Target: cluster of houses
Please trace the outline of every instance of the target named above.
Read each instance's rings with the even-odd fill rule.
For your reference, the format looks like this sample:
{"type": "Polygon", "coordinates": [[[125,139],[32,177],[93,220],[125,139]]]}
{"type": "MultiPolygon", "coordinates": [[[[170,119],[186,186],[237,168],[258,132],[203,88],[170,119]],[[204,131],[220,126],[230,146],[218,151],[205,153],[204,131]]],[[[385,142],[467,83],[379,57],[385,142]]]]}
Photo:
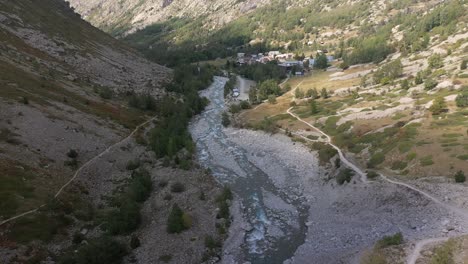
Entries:
{"type": "MultiPolygon", "coordinates": [[[[315,59],[311,58],[304,58],[303,60],[299,60],[295,59],[295,55],[292,53],[282,53],[279,51],[270,51],[266,53],[253,54],[237,53],[237,64],[242,65],[250,65],[258,63],[262,63],[265,64],[272,61],[276,61],[279,67],[284,67],[288,71],[294,70],[294,75],[304,75],[305,68],[312,69],[315,63],[315,59]]],[[[334,57],[327,54],[327,59],[329,63],[334,61],[334,57]]],[[[325,54],[329,51],[322,50],[317,51],[318,54],[322,53],[325,54]]]]}

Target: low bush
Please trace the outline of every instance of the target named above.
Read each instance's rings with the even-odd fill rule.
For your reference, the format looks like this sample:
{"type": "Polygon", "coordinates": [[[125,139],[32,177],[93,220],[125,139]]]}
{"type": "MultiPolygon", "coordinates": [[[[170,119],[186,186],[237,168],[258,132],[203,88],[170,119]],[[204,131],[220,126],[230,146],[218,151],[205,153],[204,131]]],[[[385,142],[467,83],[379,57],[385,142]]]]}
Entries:
{"type": "Polygon", "coordinates": [[[185,191],[185,186],[181,183],[180,182],[176,182],[171,185],[171,192],[176,193],[181,193],[185,191]]]}
{"type": "Polygon", "coordinates": [[[391,169],[394,170],[402,170],[406,168],[407,166],[407,162],[401,161],[396,161],[392,163],[392,165],[391,169]]]}
{"type": "Polygon", "coordinates": [[[329,160],[339,153],[337,151],[337,150],[330,146],[330,145],[319,142],[314,142],[312,146],[313,149],[318,151],[319,159],[322,164],[331,161],[329,160]]]}
{"type": "Polygon", "coordinates": [[[177,204],[174,204],[169,215],[167,223],[167,232],[172,234],[173,233],[180,233],[188,228],[184,222],[184,213],[181,209],[177,204]]]}
{"type": "Polygon", "coordinates": [[[110,88],[106,87],[103,87],[97,90],[97,91],[100,97],[104,99],[111,99],[113,96],[113,92],[110,88]]]}
{"type": "Polygon", "coordinates": [[[205,239],[205,247],[211,250],[213,249],[220,248],[222,247],[222,243],[219,240],[215,239],[211,236],[206,236],[205,239]]]}
{"type": "Polygon", "coordinates": [[[367,173],[367,178],[370,179],[374,179],[378,177],[379,175],[378,173],[372,170],[368,170],[367,173]]]}
{"type": "Polygon", "coordinates": [[[76,253],[72,253],[66,254],[66,256],[60,259],[59,263],[64,264],[117,264],[122,263],[123,258],[127,253],[125,247],[120,243],[114,239],[107,236],[105,236],[92,240],[87,244],[81,246],[77,249],[76,253]]]}
{"type": "Polygon", "coordinates": [[[277,132],[278,128],[276,125],[276,123],[270,118],[265,117],[262,121],[257,124],[256,124],[254,128],[258,130],[261,130],[268,133],[273,134],[277,132]]]}
{"type": "Polygon", "coordinates": [[[228,127],[231,123],[229,116],[227,112],[223,112],[222,115],[222,124],[224,127],[228,127]]]}
{"type": "Polygon", "coordinates": [[[336,180],[339,185],[342,185],[347,182],[348,183],[349,183],[354,175],[354,172],[350,169],[346,168],[346,169],[340,171],[336,177],[336,180]]]}
{"type": "Polygon", "coordinates": [[[76,169],[78,166],[78,161],[75,159],[70,159],[72,160],[68,160],[64,162],[64,165],[73,168],[71,169],[76,169]]]}
{"type": "Polygon", "coordinates": [[[464,108],[464,107],[468,107],[468,87],[464,87],[460,94],[456,97],[456,103],[457,107],[464,108]]]}
{"type": "Polygon", "coordinates": [[[153,111],[157,110],[157,101],[152,96],[148,94],[144,95],[139,95],[133,94],[129,97],[128,101],[128,105],[131,107],[146,111],[153,111]]]}
{"type": "Polygon", "coordinates": [[[103,228],[109,233],[113,235],[128,234],[136,230],[141,222],[140,206],[136,202],[130,201],[126,201],[121,204],[119,208],[114,209],[107,213],[104,222],[103,228]]]}
{"type": "Polygon", "coordinates": [[[466,181],[466,177],[463,171],[459,170],[461,171],[458,171],[454,176],[456,184],[457,183],[464,183],[466,181]]]}
{"type": "Polygon", "coordinates": [[[385,158],[385,154],[382,152],[378,152],[371,156],[370,160],[368,161],[367,166],[370,168],[374,168],[378,165],[384,162],[385,158]]]}
{"type": "Polygon", "coordinates": [[[413,152],[412,152],[408,154],[407,153],[406,159],[409,161],[411,161],[417,157],[417,153],[413,152]]]}
{"type": "Polygon", "coordinates": [[[136,202],[141,203],[147,200],[149,197],[153,188],[153,184],[152,181],[151,176],[148,171],[141,169],[132,172],[132,178],[130,183],[128,189],[125,199],[129,199],[136,202]]]}
{"type": "Polygon", "coordinates": [[[425,90],[432,90],[434,88],[438,85],[438,82],[430,78],[429,78],[425,80],[424,85],[425,90]]]}
{"type": "Polygon", "coordinates": [[[108,232],[113,235],[128,234],[137,229],[141,222],[140,205],[142,203],[150,196],[153,186],[150,174],[146,170],[140,169],[132,172],[132,177],[124,192],[119,196],[114,199],[117,207],[108,212],[104,218],[103,228],[108,232]]]}
{"type": "Polygon", "coordinates": [[[127,162],[126,169],[132,171],[138,169],[140,166],[140,161],[138,160],[131,160],[127,162]]]}
{"type": "Polygon", "coordinates": [[[131,238],[130,242],[130,246],[133,250],[134,249],[139,247],[141,243],[139,239],[136,235],[132,235],[131,238]]]}
{"type": "Polygon", "coordinates": [[[67,152],[67,156],[72,159],[76,159],[78,157],[78,153],[75,149],[71,149],[67,152]]]}
{"type": "Polygon", "coordinates": [[[421,165],[424,166],[429,166],[434,164],[433,160],[432,159],[432,155],[427,155],[429,156],[422,157],[420,160],[421,165]]]}
{"type": "Polygon", "coordinates": [[[387,236],[384,237],[376,243],[376,247],[379,248],[385,248],[391,246],[398,245],[402,244],[404,240],[403,237],[402,233],[396,233],[395,235],[387,236]]]}

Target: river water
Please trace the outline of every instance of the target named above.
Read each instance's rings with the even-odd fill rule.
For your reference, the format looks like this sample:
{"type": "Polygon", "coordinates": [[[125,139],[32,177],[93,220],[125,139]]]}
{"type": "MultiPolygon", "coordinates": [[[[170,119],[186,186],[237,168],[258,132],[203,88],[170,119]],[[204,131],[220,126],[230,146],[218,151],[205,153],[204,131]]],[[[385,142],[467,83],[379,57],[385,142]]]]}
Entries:
{"type": "Polygon", "coordinates": [[[200,164],[211,171],[218,181],[231,187],[242,205],[240,215],[233,215],[247,223],[235,259],[230,263],[242,263],[246,261],[254,264],[299,263],[358,263],[357,257],[364,248],[369,247],[383,236],[401,232],[410,240],[440,236],[448,225],[457,232],[462,232],[460,220],[447,211],[440,208],[417,193],[383,182],[364,184],[357,179],[344,186],[337,186],[319,166],[315,155],[303,146],[294,143],[287,137],[278,135],[272,136],[259,132],[231,128],[225,129],[221,124],[221,115],[225,110],[223,90],[227,78],[215,77],[214,83],[201,94],[211,102],[204,112],[195,118],[189,127],[197,147],[197,156],[200,164]]]}
{"type": "MultiPolygon", "coordinates": [[[[246,234],[243,248],[245,260],[254,263],[281,263],[292,256],[297,248],[304,243],[306,228],[305,223],[308,215],[308,211],[303,199],[298,198],[297,193],[279,189],[268,176],[266,172],[259,168],[249,160],[249,153],[239,145],[229,139],[221,124],[221,114],[225,111],[224,107],[223,88],[227,79],[216,77],[212,88],[204,94],[211,102],[206,111],[196,118],[191,126],[192,135],[196,141],[199,163],[206,168],[210,169],[217,180],[230,186],[234,193],[239,197],[244,208],[244,216],[251,226],[246,234]],[[266,206],[265,196],[275,200],[279,204],[286,204],[279,210],[266,206]]],[[[292,172],[286,177],[295,177],[292,172]]]]}

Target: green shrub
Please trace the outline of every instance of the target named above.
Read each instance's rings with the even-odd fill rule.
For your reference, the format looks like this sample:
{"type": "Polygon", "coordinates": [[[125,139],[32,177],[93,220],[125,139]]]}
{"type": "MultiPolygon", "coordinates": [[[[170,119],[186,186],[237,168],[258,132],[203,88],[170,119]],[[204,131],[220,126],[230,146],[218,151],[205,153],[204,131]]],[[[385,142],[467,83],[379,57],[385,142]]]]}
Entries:
{"type": "Polygon", "coordinates": [[[117,208],[111,210],[105,215],[103,227],[106,231],[113,235],[128,234],[137,229],[141,222],[140,205],[143,202],[150,196],[152,189],[152,182],[150,174],[146,170],[140,169],[132,171],[132,176],[130,181],[124,192],[114,199],[116,204],[115,204],[117,208]]]}
{"type": "Polygon", "coordinates": [[[185,187],[182,183],[178,182],[171,184],[171,192],[176,193],[180,193],[185,191],[185,187]]]}
{"type": "Polygon", "coordinates": [[[133,250],[134,249],[138,248],[141,244],[140,240],[136,235],[132,235],[131,238],[130,242],[130,246],[133,250]]]}
{"type": "Polygon", "coordinates": [[[229,226],[230,220],[230,211],[228,201],[233,199],[233,195],[231,190],[228,186],[224,186],[223,190],[216,200],[219,208],[219,212],[217,216],[217,218],[221,218],[226,219],[226,220],[229,226]]]}
{"type": "Polygon", "coordinates": [[[120,206],[120,207],[112,210],[105,216],[103,228],[108,232],[113,235],[128,234],[132,232],[137,229],[141,222],[140,207],[136,202],[130,201],[124,201],[120,206]]]}
{"type": "Polygon", "coordinates": [[[345,182],[349,183],[354,175],[354,172],[350,169],[346,168],[346,169],[341,170],[336,177],[336,180],[339,185],[343,185],[345,182]]]}
{"type": "Polygon", "coordinates": [[[115,240],[106,236],[104,236],[93,240],[92,239],[89,243],[78,248],[76,254],[70,253],[60,260],[60,263],[65,264],[118,264],[122,262],[123,258],[127,253],[126,249],[122,244],[115,240]]]}
{"type": "Polygon", "coordinates": [[[424,86],[425,90],[431,90],[437,86],[438,84],[438,82],[430,78],[427,78],[424,82],[424,86]]]}
{"type": "Polygon", "coordinates": [[[468,160],[468,154],[464,154],[462,155],[458,155],[457,158],[461,160],[465,160],[464,161],[468,160]]]}
{"type": "Polygon", "coordinates": [[[140,162],[137,158],[137,160],[131,160],[127,162],[126,169],[132,171],[138,169],[140,166],[140,162]]]}
{"type": "Polygon", "coordinates": [[[228,127],[229,126],[231,122],[229,116],[227,112],[223,112],[222,115],[222,124],[224,127],[228,127]]]}
{"type": "Polygon", "coordinates": [[[407,163],[403,161],[396,161],[392,163],[392,165],[391,169],[394,170],[402,170],[406,168],[407,167],[407,163]]]}
{"type": "Polygon", "coordinates": [[[422,72],[418,72],[416,76],[414,81],[416,86],[417,85],[424,83],[422,82],[424,82],[423,79],[423,74],[422,72]]]}
{"type": "Polygon", "coordinates": [[[462,60],[460,67],[460,70],[464,70],[468,68],[467,67],[468,60],[462,60]]]}
{"type": "Polygon", "coordinates": [[[438,115],[446,111],[446,107],[447,107],[444,97],[437,97],[433,102],[433,103],[429,109],[431,111],[433,115],[438,115]]]}
{"type": "Polygon", "coordinates": [[[251,108],[251,106],[249,102],[247,101],[241,101],[239,104],[242,110],[243,108],[243,110],[251,108]]]}
{"type": "Polygon", "coordinates": [[[261,130],[267,133],[273,134],[277,132],[278,128],[276,124],[272,118],[265,117],[262,121],[255,125],[255,129],[261,130]]]}
{"type": "Polygon", "coordinates": [[[463,171],[459,170],[461,171],[458,171],[454,176],[456,184],[457,183],[464,183],[466,181],[466,177],[463,171]]]}
{"type": "Polygon", "coordinates": [[[205,247],[211,250],[213,249],[220,248],[222,247],[222,243],[219,240],[215,239],[211,236],[206,236],[205,239],[205,247]]]}
{"type": "Polygon", "coordinates": [[[367,173],[367,178],[370,179],[374,179],[378,177],[379,175],[378,173],[372,170],[368,170],[367,173]]]}
{"type": "Polygon", "coordinates": [[[320,162],[323,163],[329,162],[331,158],[338,154],[337,150],[330,146],[330,145],[319,142],[314,142],[312,145],[312,149],[317,150],[320,162]]]}
{"type": "Polygon", "coordinates": [[[391,246],[398,245],[402,244],[404,240],[403,237],[402,233],[397,233],[397,234],[389,236],[386,236],[384,237],[376,243],[376,247],[379,248],[385,248],[391,246]]]}
{"type": "Polygon", "coordinates": [[[78,163],[77,159],[70,159],[72,160],[68,160],[64,162],[64,165],[72,168],[75,169],[78,167],[78,163]]]}
{"type": "Polygon", "coordinates": [[[428,59],[428,63],[431,68],[436,69],[443,67],[443,60],[440,54],[435,54],[428,59]]]}
{"type": "Polygon", "coordinates": [[[420,160],[421,165],[424,166],[429,166],[434,164],[433,160],[432,159],[432,155],[427,155],[429,156],[422,157],[420,160]]]}
{"type": "Polygon", "coordinates": [[[111,99],[113,96],[113,92],[110,88],[106,87],[101,87],[103,88],[98,89],[98,93],[101,98],[106,99],[111,99]]]}
{"type": "Polygon", "coordinates": [[[384,162],[385,158],[385,154],[382,152],[378,152],[371,156],[370,160],[368,161],[367,165],[369,168],[373,168],[380,164],[384,162]]]}
{"type": "Polygon", "coordinates": [[[276,104],[277,100],[276,102],[276,96],[274,95],[269,95],[268,98],[268,102],[271,104],[276,104]]]}
{"type": "Polygon", "coordinates": [[[413,143],[409,141],[403,141],[405,142],[401,142],[398,146],[398,150],[399,148],[400,153],[405,153],[409,151],[413,147],[413,143]]]}
{"type": "Polygon", "coordinates": [[[462,91],[456,98],[456,103],[457,107],[463,108],[464,107],[468,107],[468,87],[464,87],[462,91]]]}
{"type": "Polygon", "coordinates": [[[401,89],[406,90],[408,90],[410,87],[408,79],[403,79],[405,80],[402,80],[400,85],[401,87],[401,89]]]}
{"type": "Polygon", "coordinates": [[[146,201],[149,197],[153,188],[153,184],[152,181],[151,176],[148,171],[141,169],[132,171],[132,178],[129,185],[127,193],[122,199],[127,199],[127,197],[133,201],[140,203],[146,201]]]}
{"type": "Polygon", "coordinates": [[[315,61],[313,67],[319,69],[326,69],[328,66],[328,61],[327,57],[324,53],[320,53],[315,59],[315,61]]]}
{"type": "Polygon", "coordinates": [[[233,104],[229,107],[229,111],[233,114],[239,113],[242,109],[239,104],[233,104]]]}
{"type": "Polygon", "coordinates": [[[408,154],[407,153],[406,159],[409,161],[411,161],[417,157],[417,153],[413,152],[412,152],[408,154]]]}
{"type": "Polygon", "coordinates": [[[78,156],[78,152],[74,149],[70,149],[67,154],[68,157],[72,159],[76,159],[78,156]]]}
{"type": "Polygon", "coordinates": [[[133,94],[129,97],[128,101],[128,105],[131,107],[146,111],[153,111],[157,110],[157,105],[158,103],[154,97],[148,94],[144,95],[139,95],[133,94]]]}
{"type": "Polygon", "coordinates": [[[187,228],[184,223],[184,213],[177,204],[174,204],[169,215],[167,223],[167,232],[170,233],[180,233],[185,230],[187,229],[187,228]]]}

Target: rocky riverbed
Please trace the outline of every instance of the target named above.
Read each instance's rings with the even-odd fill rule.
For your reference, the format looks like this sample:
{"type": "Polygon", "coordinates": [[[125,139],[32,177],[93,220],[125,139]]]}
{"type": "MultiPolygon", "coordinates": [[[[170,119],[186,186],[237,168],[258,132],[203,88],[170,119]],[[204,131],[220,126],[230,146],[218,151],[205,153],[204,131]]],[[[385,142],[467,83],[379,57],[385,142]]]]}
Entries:
{"type": "Polygon", "coordinates": [[[348,263],[358,262],[360,252],[384,236],[402,232],[406,240],[411,241],[429,237],[452,236],[465,232],[462,219],[414,191],[385,182],[361,183],[357,177],[349,184],[338,186],[334,180],[330,180],[326,168],[320,167],[315,153],[300,144],[294,143],[286,136],[266,134],[262,132],[231,128],[223,128],[221,124],[221,115],[224,110],[223,87],[227,79],[216,77],[213,85],[202,93],[212,102],[205,112],[195,119],[191,125],[192,135],[197,144],[199,162],[205,167],[211,169],[217,180],[230,186],[238,198],[232,208],[234,221],[230,231],[230,236],[225,243],[223,262],[228,263],[348,263]]]}

